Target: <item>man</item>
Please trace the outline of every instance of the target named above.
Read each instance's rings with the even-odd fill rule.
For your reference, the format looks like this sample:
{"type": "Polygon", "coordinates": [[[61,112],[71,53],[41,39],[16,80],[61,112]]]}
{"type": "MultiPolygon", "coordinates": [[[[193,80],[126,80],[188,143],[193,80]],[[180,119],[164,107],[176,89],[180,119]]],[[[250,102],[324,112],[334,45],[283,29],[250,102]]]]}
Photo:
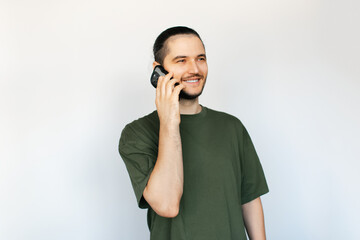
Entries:
{"type": "Polygon", "coordinates": [[[199,96],[202,92],[206,81],[208,69],[204,45],[198,33],[188,27],[174,27],[166,30],[159,35],[154,44],[154,66],[161,65],[170,73],[159,78],[156,90],[156,111],[127,125],[122,132],[119,145],[119,151],[128,170],[138,203],[139,208],[149,208],[147,217],[151,240],[239,240],[246,239],[245,228],[250,239],[265,240],[264,218],[260,196],[269,191],[261,165],[247,131],[238,119],[228,114],[212,110],[199,104],[199,96]]]}

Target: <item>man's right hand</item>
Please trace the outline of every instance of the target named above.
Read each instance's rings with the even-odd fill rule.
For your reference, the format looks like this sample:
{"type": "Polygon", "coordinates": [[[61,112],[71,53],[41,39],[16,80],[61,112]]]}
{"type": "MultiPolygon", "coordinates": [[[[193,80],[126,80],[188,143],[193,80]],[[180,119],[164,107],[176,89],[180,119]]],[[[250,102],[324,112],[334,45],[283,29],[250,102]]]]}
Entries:
{"type": "Polygon", "coordinates": [[[171,79],[173,77],[173,73],[171,72],[164,76],[159,76],[158,82],[156,90],[156,99],[155,101],[160,122],[161,125],[170,126],[179,126],[180,122],[179,95],[181,90],[186,86],[180,83],[180,80],[175,78],[171,79]],[[179,83],[179,85],[175,86],[176,83],[179,83]]]}
{"type": "Polygon", "coordinates": [[[156,91],[156,105],[160,121],[158,155],[156,162],[147,184],[143,192],[144,197],[154,211],[159,215],[163,217],[175,217],[179,212],[180,206],[180,202],[183,192],[183,172],[182,149],[180,131],[179,127],[180,121],[179,98],[179,93],[185,86],[181,84],[175,86],[175,84],[181,82],[177,79],[171,79],[174,73],[170,73],[165,76],[159,78],[156,91]]]}

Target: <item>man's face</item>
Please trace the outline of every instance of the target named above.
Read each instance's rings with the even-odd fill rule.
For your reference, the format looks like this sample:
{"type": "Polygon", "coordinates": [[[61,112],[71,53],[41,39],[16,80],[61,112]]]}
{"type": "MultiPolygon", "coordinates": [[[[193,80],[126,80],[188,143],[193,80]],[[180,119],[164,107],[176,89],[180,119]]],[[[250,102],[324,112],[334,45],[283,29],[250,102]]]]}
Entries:
{"type": "Polygon", "coordinates": [[[166,57],[164,58],[163,65],[166,70],[174,73],[174,78],[179,79],[185,87],[180,95],[181,98],[194,99],[201,94],[205,84],[208,72],[208,68],[206,58],[204,46],[199,38],[193,35],[175,35],[177,36],[170,37],[167,41],[167,49],[168,49],[166,57]]]}

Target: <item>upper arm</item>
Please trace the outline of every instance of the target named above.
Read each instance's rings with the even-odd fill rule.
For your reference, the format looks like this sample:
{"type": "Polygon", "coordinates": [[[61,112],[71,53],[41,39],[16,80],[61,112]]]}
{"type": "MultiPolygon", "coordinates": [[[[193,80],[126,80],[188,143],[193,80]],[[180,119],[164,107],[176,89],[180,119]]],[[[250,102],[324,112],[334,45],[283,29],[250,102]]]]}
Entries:
{"type": "Polygon", "coordinates": [[[242,181],[241,182],[241,204],[247,203],[261,196],[269,191],[267,183],[263,169],[251,139],[246,129],[242,125],[241,138],[242,144],[240,144],[240,150],[241,154],[240,156],[242,181]]]}
{"type": "Polygon", "coordinates": [[[124,162],[127,169],[138,204],[139,208],[148,208],[149,206],[146,200],[143,196],[143,193],[155,164],[156,158],[156,153],[150,143],[147,142],[140,138],[132,128],[127,125],[122,132],[121,137],[119,143],[119,152],[124,162]]]}

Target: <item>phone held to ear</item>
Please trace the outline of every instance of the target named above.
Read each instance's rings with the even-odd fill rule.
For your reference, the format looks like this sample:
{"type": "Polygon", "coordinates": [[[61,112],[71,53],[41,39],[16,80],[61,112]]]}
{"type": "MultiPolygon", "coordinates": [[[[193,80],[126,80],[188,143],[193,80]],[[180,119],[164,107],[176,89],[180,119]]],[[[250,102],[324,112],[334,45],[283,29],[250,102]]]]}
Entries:
{"type": "Polygon", "coordinates": [[[164,68],[164,67],[160,65],[156,65],[152,73],[150,80],[151,84],[156,88],[157,86],[158,79],[160,76],[164,76],[168,74],[168,73],[164,68]]]}

